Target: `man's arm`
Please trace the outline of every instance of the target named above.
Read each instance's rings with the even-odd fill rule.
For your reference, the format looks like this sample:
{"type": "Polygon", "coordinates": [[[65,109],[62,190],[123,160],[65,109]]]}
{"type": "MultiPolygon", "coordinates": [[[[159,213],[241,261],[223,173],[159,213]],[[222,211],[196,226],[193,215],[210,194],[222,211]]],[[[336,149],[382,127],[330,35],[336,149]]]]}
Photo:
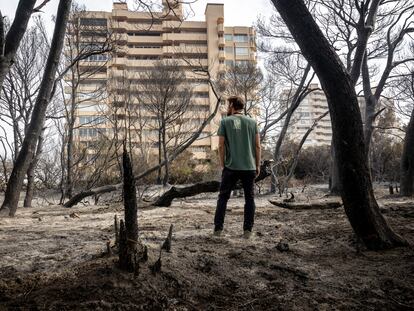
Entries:
{"type": "Polygon", "coordinates": [[[221,169],[224,169],[224,165],[225,149],[225,137],[223,136],[219,136],[219,148],[218,146],[219,154],[219,162],[221,169]]]}
{"type": "Polygon", "coordinates": [[[260,170],[261,154],[260,134],[258,132],[256,135],[255,151],[256,159],[256,175],[257,177],[260,173],[260,170]]]}

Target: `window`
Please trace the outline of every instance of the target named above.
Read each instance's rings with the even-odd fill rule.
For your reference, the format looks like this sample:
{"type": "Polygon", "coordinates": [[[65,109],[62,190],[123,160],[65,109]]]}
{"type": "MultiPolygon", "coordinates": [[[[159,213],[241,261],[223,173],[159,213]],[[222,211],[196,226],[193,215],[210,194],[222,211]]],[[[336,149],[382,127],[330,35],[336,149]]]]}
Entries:
{"type": "Polygon", "coordinates": [[[233,53],[234,50],[233,47],[226,47],[225,50],[226,53],[234,54],[233,53]]]}
{"type": "Polygon", "coordinates": [[[196,98],[209,98],[209,93],[195,93],[194,96],[196,98]]]}
{"type": "Polygon", "coordinates": [[[237,42],[248,42],[248,35],[244,34],[235,34],[234,37],[234,41],[237,42]]]}
{"type": "Polygon", "coordinates": [[[225,34],[225,40],[228,41],[233,41],[233,35],[231,34],[225,34]]]}
{"type": "Polygon", "coordinates": [[[236,65],[240,66],[244,66],[248,64],[247,63],[250,61],[246,60],[237,60],[236,63],[236,65]]]}
{"type": "Polygon", "coordinates": [[[227,66],[233,66],[234,62],[233,60],[226,60],[225,63],[227,66]]]}
{"type": "Polygon", "coordinates": [[[100,54],[96,55],[92,55],[86,58],[85,61],[106,61],[108,60],[108,56],[105,54],[100,54]]]}
{"type": "Polygon", "coordinates": [[[79,123],[82,125],[95,125],[105,123],[105,118],[102,116],[80,116],[79,119],[79,123]]]}
{"type": "Polygon", "coordinates": [[[224,49],[221,45],[219,48],[219,51],[224,51],[224,49]]]}
{"type": "Polygon", "coordinates": [[[82,137],[96,137],[98,133],[98,130],[94,128],[83,128],[79,129],[79,136],[82,137]]]}
{"type": "Polygon", "coordinates": [[[80,24],[84,26],[107,26],[107,20],[103,18],[81,18],[80,20],[80,24]]]}
{"type": "Polygon", "coordinates": [[[249,49],[246,47],[236,47],[235,49],[236,55],[245,56],[247,56],[249,53],[249,49]]]}
{"type": "Polygon", "coordinates": [[[219,64],[224,64],[224,60],[219,60],[219,64]]]}

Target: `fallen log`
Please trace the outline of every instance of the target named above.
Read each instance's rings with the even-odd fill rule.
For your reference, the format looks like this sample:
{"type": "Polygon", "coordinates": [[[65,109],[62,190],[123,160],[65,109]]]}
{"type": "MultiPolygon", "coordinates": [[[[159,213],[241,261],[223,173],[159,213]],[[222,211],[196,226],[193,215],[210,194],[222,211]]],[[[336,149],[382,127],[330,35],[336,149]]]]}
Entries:
{"type": "MultiPolygon", "coordinates": [[[[155,201],[152,205],[159,207],[167,207],[171,206],[173,200],[177,198],[182,198],[194,196],[199,194],[204,193],[218,192],[220,187],[220,181],[208,181],[198,183],[185,187],[173,187],[167,191],[155,201]]],[[[255,181],[258,182],[262,180],[271,175],[271,170],[270,166],[271,162],[266,160],[261,166],[261,170],[255,181]]],[[[237,184],[235,189],[242,189],[241,184],[237,184]]]]}
{"type": "Polygon", "coordinates": [[[323,209],[333,209],[341,207],[343,205],[342,201],[322,201],[300,202],[286,202],[271,200],[269,200],[270,203],[278,207],[294,210],[302,210],[323,209]]]}

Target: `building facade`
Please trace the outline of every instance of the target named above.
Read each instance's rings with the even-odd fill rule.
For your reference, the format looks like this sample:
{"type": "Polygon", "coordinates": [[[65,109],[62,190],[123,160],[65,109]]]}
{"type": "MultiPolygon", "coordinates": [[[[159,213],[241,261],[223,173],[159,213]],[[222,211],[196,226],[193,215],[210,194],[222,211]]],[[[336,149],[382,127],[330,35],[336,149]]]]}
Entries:
{"type": "MultiPolygon", "coordinates": [[[[305,98],[292,116],[291,125],[288,132],[288,136],[289,140],[299,143],[304,135],[313,124],[315,120],[327,111],[328,111],[328,103],[325,94],[318,84],[311,84],[308,88],[315,90],[310,93],[305,98]]],[[[309,147],[327,146],[331,145],[332,133],[332,128],[329,114],[320,120],[317,125],[308,137],[304,144],[304,148],[309,147]]],[[[365,113],[365,98],[359,95],[358,99],[362,120],[364,123],[365,113]]],[[[395,105],[392,100],[383,98],[380,102],[380,106],[383,107],[391,108],[395,105]]],[[[395,120],[394,126],[398,128],[398,120],[395,120]]],[[[389,130],[390,134],[394,134],[395,130],[389,130]]],[[[282,93],[282,97],[289,92],[288,91],[282,93]]]]}
{"type": "MultiPolygon", "coordinates": [[[[163,10],[159,12],[141,12],[129,10],[126,3],[114,3],[112,12],[100,12],[88,11],[81,15],[79,23],[83,25],[93,25],[92,29],[101,27],[107,29],[116,43],[115,52],[91,56],[79,63],[79,67],[91,73],[76,85],[78,101],[76,108],[75,133],[75,141],[86,146],[92,144],[100,135],[118,132],[110,118],[119,120],[117,127],[123,128],[122,120],[127,120],[131,105],[144,105],[133,99],[127,98],[119,88],[126,76],[133,83],[139,83],[139,79],[133,80],[142,73],[150,71],[157,62],[174,59],[184,71],[188,80],[188,85],[194,94],[188,111],[193,111],[184,123],[200,125],[205,117],[215,108],[217,100],[206,77],[199,76],[194,72],[194,68],[208,69],[210,76],[215,78],[230,65],[256,61],[255,30],[250,27],[224,27],[224,4],[206,4],[205,21],[183,21],[183,10],[179,3],[173,9],[163,0],[163,10]]],[[[218,141],[215,135],[221,116],[220,112],[205,129],[200,138],[188,149],[199,159],[205,158],[210,150],[217,148],[218,141]]],[[[143,125],[136,136],[144,137],[144,141],[151,142],[148,146],[149,152],[157,150],[157,140],[151,127],[143,125]]],[[[83,44],[90,44],[92,39],[98,42],[96,33],[90,30],[81,32],[83,44]]],[[[150,111],[139,116],[150,120],[156,118],[150,111]]],[[[67,87],[66,93],[70,94],[71,88],[67,87]]],[[[122,137],[122,130],[118,134],[122,137]]]]}

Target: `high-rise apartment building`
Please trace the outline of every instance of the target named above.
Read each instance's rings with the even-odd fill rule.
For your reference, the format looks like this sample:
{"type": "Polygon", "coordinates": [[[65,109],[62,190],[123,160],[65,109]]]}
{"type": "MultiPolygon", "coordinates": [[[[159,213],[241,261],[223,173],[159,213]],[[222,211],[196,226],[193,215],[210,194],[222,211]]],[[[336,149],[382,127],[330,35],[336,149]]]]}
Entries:
{"type": "MultiPolygon", "coordinates": [[[[194,95],[190,109],[200,113],[193,113],[188,122],[201,124],[202,118],[212,112],[216,104],[216,99],[206,79],[196,75],[193,71],[194,67],[201,66],[209,71],[211,77],[216,77],[230,65],[256,61],[255,30],[251,27],[224,27],[224,4],[206,4],[205,21],[183,21],[183,11],[180,3],[171,9],[169,4],[163,0],[163,11],[150,13],[129,10],[126,3],[114,3],[111,12],[86,11],[80,18],[80,25],[93,25],[97,27],[106,27],[116,41],[116,51],[107,55],[93,55],[78,65],[84,68],[97,68],[100,62],[106,64],[86,79],[80,82],[78,87],[80,99],[76,112],[76,132],[75,141],[86,146],[101,134],[114,131],[113,124],[103,119],[111,113],[109,107],[119,107],[116,111],[119,117],[127,118],[129,106],[113,85],[110,87],[108,81],[131,77],[141,72],[150,70],[159,60],[174,59],[184,69],[194,95]],[[94,92],[99,88],[104,90],[100,100],[87,100],[88,92],[94,92]]],[[[220,112],[210,125],[206,127],[200,138],[189,148],[197,158],[205,158],[206,152],[217,147],[218,142],[215,133],[221,117],[220,112]]],[[[84,44],[88,44],[88,39],[95,35],[90,31],[82,33],[84,44]]],[[[143,127],[142,135],[155,136],[152,129],[143,127]]],[[[155,118],[148,113],[145,118],[155,118]]],[[[155,144],[149,149],[157,150],[155,144]]]]}
{"type": "MultiPolygon", "coordinates": [[[[288,132],[288,138],[293,141],[299,143],[307,131],[313,124],[315,120],[328,110],[328,104],[326,96],[322,89],[320,89],[318,84],[311,84],[308,88],[316,90],[308,94],[294,113],[292,117],[291,125],[288,132]]],[[[330,117],[329,114],[320,120],[314,130],[310,134],[304,144],[304,148],[311,146],[325,146],[331,144],[332,134],[332,130],[330,117]]],[[[364,120],[365,112],[365,98],[359,95],[358,99],[362,120],[364,120]]],[[[393,103],[391,100],[383,98],[380,103],[383,107],[393,107],[393,103]]],[[[282,93],[286,94],[290,92],[286,91],[282,93]]],[[[398,127],[398,124],[394,126],[398,127]]]]}

